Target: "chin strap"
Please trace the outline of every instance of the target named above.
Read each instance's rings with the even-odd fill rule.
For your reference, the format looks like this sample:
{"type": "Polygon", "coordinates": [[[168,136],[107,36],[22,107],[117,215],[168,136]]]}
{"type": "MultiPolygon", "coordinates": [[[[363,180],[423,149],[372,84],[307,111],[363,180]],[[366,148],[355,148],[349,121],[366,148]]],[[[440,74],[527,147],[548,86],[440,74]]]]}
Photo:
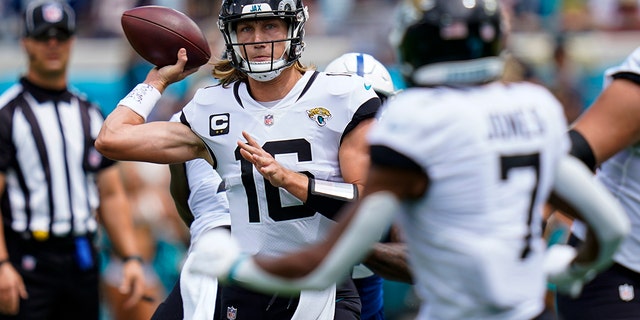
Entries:
{"type": "Polygon", "coordinates": [[[247,76],[257,81],[264,82],[270,81],[274,79],[280,75],[282,71],[282,69],[272,70],[274,71],[264,72],[258,72],[260,73],[252,72],[247,72],[247,76]]]}
{"type": "Polygon", "coordinates": [[[242,69],[248,76],[257,81],[264,82],[273,80],[281,74],[282,70],[289,66],[289,65],[284,57],[287,50],[285,50],[280,58],[272,61],[254,62],[250,62],[242,58],[242,56],[238,53],[235,54],[240,58],[241,62],[242,69]]]}

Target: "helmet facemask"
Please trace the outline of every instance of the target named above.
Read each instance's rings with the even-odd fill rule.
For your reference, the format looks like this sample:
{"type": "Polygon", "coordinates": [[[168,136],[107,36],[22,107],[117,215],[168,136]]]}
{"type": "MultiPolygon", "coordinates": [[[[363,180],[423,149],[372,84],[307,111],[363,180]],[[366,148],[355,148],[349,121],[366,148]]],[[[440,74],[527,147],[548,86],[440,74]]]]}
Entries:
{"type": "Polygon", "coordinates": [[[247,4],[238,8],[238,0],[230,9],[226,7],[230,1],[224,1],[218,25],[224,37],[226,45],[226,55],[234,67],[257,81],[269,81],[275,78],[286,68],[290,66],[299,59],[304,48],[303,38],[304,34],[304,24],[308,18],[307,8],[302,6],[301,1],[285,0],[281,1],[267,1],[270,3],[247,4]],[[236,29],[237,24],[244,20],[271,19],[280,18],[285,20],[288,25],[287,36],[283,39],[268,41],[239,43],[237,38],[236,29]],[[247,46],[257,45],[264,44],[271,47],[271,61],[247,61],[247,46]],[[279,57],[274,56],[276,43],[285,42],[285,49],[279,57]],[[277,10],[270,9],[277,5],[277,10]],[[295,6],[297,1],[299,7],[295,6]],[[239,13],[233,11],[240,11],[239,13]]]}

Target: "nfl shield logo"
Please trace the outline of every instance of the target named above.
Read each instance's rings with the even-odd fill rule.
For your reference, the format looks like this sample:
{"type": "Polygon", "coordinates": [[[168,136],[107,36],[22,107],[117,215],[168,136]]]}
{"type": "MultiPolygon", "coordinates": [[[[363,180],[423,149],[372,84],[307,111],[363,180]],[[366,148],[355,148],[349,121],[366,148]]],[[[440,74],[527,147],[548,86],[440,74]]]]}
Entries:
{"type": "Polygon", "coordinates": [[[233,307],[228,307],[227,310],[227,319],[230,320],[235,320],[237,315],[237,308],[233,307]]]}
{"type": "Polygon", "coordinates": [[[274,116],[270,114],[269,115],[265,115],[264,120],[265,125],[269,126],[273,125],[274,121],[274,116]]]}
{"type": "Polygon", "coordinates": [[[32,271],[35,269],[37,261],[36,260],[33,256],[29,255],[26,255],[22,257],[22,268],[28,271],[32,271]]]}
{"type": "Polygon", "coordinates": [[[630,301],[634,299],[634,287],[628,284],[624,284],[619,286],[619,295],[622,301],[630,301]]]}
{"type": "Polygon", "coordinates": [[[62,8],[60,5],[56,4],[50,4],[43,7],[43,19],[48,22],[51,23],[56,23],[62,20],[63,18],[63,13],[62,8]]]}

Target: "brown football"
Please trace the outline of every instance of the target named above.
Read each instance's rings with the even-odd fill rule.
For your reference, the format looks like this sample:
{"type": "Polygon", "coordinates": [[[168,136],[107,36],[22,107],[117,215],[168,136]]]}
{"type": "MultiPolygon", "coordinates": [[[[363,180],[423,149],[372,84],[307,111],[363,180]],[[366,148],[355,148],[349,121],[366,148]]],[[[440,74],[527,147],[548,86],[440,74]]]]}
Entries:
{"type": "Polygon", "coordinates": [[[183,13],[172,8],[160,6],[141,6],[127,10],[122,14],[121,22],[124,33],[131,46],[141,57],[158,67],[175,64],[177,60],[177,52],[181,47],[187,50],[188,61],[185,68],[189,69],[199,67],[207,63],[211,56],[209,45],[201,29],[192,19],[183,13]]]}

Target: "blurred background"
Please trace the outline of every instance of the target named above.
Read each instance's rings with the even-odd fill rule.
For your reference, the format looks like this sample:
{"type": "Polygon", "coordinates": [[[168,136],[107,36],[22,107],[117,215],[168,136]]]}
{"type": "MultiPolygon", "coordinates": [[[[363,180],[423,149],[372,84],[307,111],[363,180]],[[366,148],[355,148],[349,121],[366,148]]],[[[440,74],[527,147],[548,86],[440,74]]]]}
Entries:
{"type": "MultiPolygon", "coordinates": [[[[640,0],[501,0],[509,13],[512,33],[507,43],[514,60],[514,75],[545,84],[555,91],[568,106],[570,118],[591,103],[600,90],[602,69],[617,63],[640,43],[640,0]]],[[[78,36],[71,67],[71,83],[101,106],[106,114],[110,112],[122,95],[126,93],[151,66],[140,60],[130,48],[123,35],[120,23],[120,15],[124,10],[141,5],[163,5],[185,12],[201,26],[211,43],[214,54],[223,50],[216,24],[220,0],[67,0],[77,11],[79,23],[78,36]]],[[[310,18],[306,26],[306,47],[302,60],[321,69],[331,60],[348,51],[357,51],[371,54],[394,71],[394,51],[388,43],[388,35],[394,19],[393,8],[397,0],[308,0],[304,3],[309,7],[310,18]]],[[[21,30],[19,14],[30,0],[1,0],[0,5],[0,91],[13,83],[25,68],[18,41],[21,30]]],[[[183,100],[193,84],[209,78],[210,67],[203,66],[197,75],[172,88],[175,100],[183,100]]],[[[398,76],[397,85],[402,86],[398,76]]]]}
{"type": "MultiPolygon", "coordinates": [[[[640,0],[501,0],[509,15],[509,23],[512,33],[508,41],[510,63],[506,77],[516,80],[521,79],[540,83],[551,89],[563,102],[569,123],[589,106],[601,90],[603,69],[618,63],[640,44],[640,0]]],[[[142,5],[161,5],[171,7],[189,15],[201,26],[211,44],[213,55],[222,52],[222,43],[216,23],[221,0],[68,0],[77,12],[79,28],[70,71],[70,85],[84,93],[108,114],[120,99],[136,84],[142,81],[152,66],[141,60],[129,46],[122,33],[120,17],[123,10],[142,5]]],[[[306,47],[302,59],[305,64],[312,64],[322,70],[328,62],[346,52],[362,52],[371,54],[386,65],[394,76],[398,89],[403,86],[394,63],[394,50],[389,46],[388,35],[393,24],[395,0],[305,0],[311,16],[306,26],[306,47]]],[[[188,242],[188,230],[180,223],[164,186],[168,173],[165,167],[135,163],[123,166],[123,176],[127,179],[137,224],[154,283],[149,293],[154,299],[149,305],[151,310],[175,282],[188,242]]],[[[0,0],[0,92],[14,83],[26,68],[19,40],[21,29],[19,14],[30,0],[0,0]]],[[[205,65],[193,76],[169,88],[150,119],[165,120],[189,100],[195,88],[211,83],[210,67],[205,65]]],[[[409,285],[388,281],[385,285],[385,300],[388,319],[404,319],[414,313],[417,302],[409,285]]],[[[118,277],[108,266],[108,243],[104,242],[105,270],[107,287],[110,277],[118,277]]],[[[117,306],[105,308],[105,319],[117,318],[117,306]]]]}

